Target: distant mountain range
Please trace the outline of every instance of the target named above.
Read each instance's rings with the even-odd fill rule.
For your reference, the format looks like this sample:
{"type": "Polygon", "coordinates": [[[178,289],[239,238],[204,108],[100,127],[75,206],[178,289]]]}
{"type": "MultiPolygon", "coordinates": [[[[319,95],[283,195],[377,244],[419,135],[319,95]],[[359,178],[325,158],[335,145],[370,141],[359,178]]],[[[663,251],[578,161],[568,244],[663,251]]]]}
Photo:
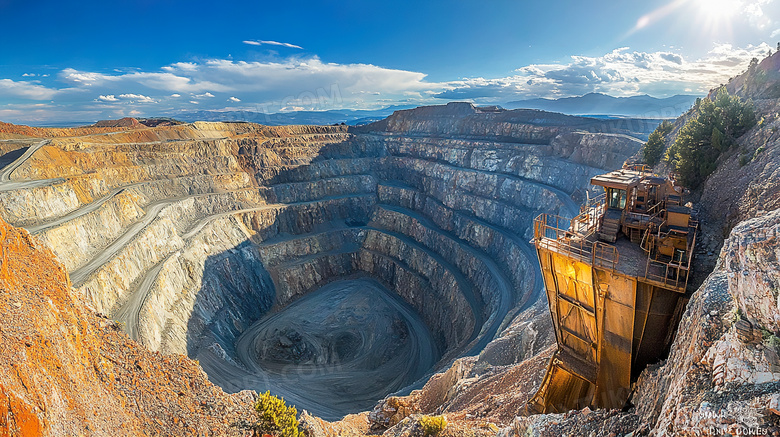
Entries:
{"type": "MultiPolygon", "coordinates": [[[[647,119],[676,118],[691,107],[697,96],[687,95],[677,95],[666,98],[656,98],[646,95],[627,97],[614,97],[598,93],[591,93],[583,96],[555,99],[540,98],[508,102],[500,106],[507,109],[536,109],[573,115],[617,117],[633,117],[647,119]]],[[[183,122],[206,121],[240,121],[251,122],[267,125],[328,125],[344,123],[350,125],[362,125],[381,120],[393,114],[396,110],[411,109],[416,105],[396,105],[374,110],[339,109],[323,111],[297,111],[266,114],[262,112],[248,111],[219,111],[209,110],[180,112],[168,115],[183,122]]]]}
{"type": "Polygon", "coordinates": [[[690,108],[698,96],[688,95],[677,95],[666,98],[655,98],[648,95],[642,95],[627,97],[614,97],[599,93],[590,93],[582,96],[554,99],[540,98],[508,102],[502,106],[508,109],[536,109],[573,115],[602,115],[647,118],[676,118],[690,108]]]}
{"type": "Polygon", "coordinates": [[[267,113],[248,111],[198,111],[184,112],[173,115],[175,119],[186,122],[203,121],[241,121],[257,123],[265,125],[328,125],[344,123],[350,125],[358,125],[371,123],[385,118],[397,110],[414,108],[415,105],[402,106],[397,105],[375,110],[360,110],[344,109],[321,111],[299,111],[267,114],[267,113]]]}

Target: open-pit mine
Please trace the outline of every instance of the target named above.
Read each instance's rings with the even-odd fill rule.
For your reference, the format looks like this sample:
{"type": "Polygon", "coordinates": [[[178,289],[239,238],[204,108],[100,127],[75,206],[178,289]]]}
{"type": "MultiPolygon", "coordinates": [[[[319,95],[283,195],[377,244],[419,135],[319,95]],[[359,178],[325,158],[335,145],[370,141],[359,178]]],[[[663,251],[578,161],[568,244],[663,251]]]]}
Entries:
{"type": "Polygon", "coordinates": [[[780,435],[780,52],[775,52],[700,100],[680,118],[669,122],[577,117],[534,110],[510,110],[459,103],[397,111],[386,119],[361,126],[268,126],[239,122],[179,122],[169,119],[121,119],[75,128],[38,128],[0,122],[0,436],[232,436],[271,434],[316,437],[414,437],[437,434],[442,437],[780,435]],[[298,408],[286,434],[264,426],[266,390],[298,408]]]}
{"type": "MultiPolygon", "coordinates": [[[[536,254],[531,244],[533,218],[542,212],[573,217],[586,197],[590,178],[619,166],[642,145],[628,127],[597,120],[527,110],[507,111],[461,103],[398,112],[386,120],[366,126],[301,126],[269,127],[246,123],[196,123],[164,127],[45,129],[0,125],[0,214],[10,224],[26,229],[55,254],[68,272],[78,296],[96,312],[119,322],[124,332],[147,348],[165,354],[183,354],[198,361],[210,380],[227,391],[268,390],[322,418],[332,419],[371,408],[389,393],[407,393],[461,356],[479,354],[492,340],[515,336],[496,347],[517,347],[528,332],[512,324],[534,306],[540,320],[548,318],[536,254]]],[[[508,364],[532,355],[522,351],[498,355],[508,364]]],[[[552,343],[549,331],[532,348],[534,352],[552,343]]]]}

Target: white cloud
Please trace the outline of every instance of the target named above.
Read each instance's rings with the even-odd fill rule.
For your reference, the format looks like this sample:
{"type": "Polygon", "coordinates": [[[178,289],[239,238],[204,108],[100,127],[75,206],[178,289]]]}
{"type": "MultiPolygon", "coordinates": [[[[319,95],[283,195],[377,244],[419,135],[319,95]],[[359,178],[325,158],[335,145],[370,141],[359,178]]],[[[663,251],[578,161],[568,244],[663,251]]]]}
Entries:
{"type": "Polygon", "coordinates": [[[55,89],[49,88],[36,83],[24,81],[14,81],[10,79],[0,79],[0,96],[10,96],[33,100],[49,100],[56,96],[60,91],[55,89]]]}
{"type": "Polygon", "coordinates": [[[179,62],[171,65],[162,67],[162,70],[167,71],[173,71],[177,70],[188,71],[192,71],[197,69],[198,64],[191,62],[179,62]]]}
{"type": "MultiPolygon", "coordinates": [[[[213,98],[221,92],[231,96],[241,92],[241,101],[255,106],[258,111],[276,112],[285,107],[297,106],[312,110],[321,110],[345,107],[362,108],[385,106],[380,98],[403,99],[408,91],[413,97],[423,93],[429,94],[446,90],[445,84],[426,82],[424,73],[384,68],[369,64],[346,64],[326,63],[315,57],[303,58],[290,58],[275,62],[251,62],[216,59],[194,62],[173,63],[155,71],[118,72],[111,74],[65,69],[59,74],[59,79],[77,89],[89,89],[102,95],[137,94],[148,98],[135,97],[138,103],[167,100],[186,95],[207,109],[223,109],[225,100],[213,98]]],[[[429,103],[432,98],[428,97],[424,100],[429,103]]]]}
{"type": "Polygon", "coordinates": [[[738,4],[736,9],[745,14],[751,26],[760,29],[764,29],[773,22],[766,14],[762,8],[770,3],[774,0],[759,0],[757,1],[747,2],[743,4],[738,4]]]}
{"type": "Polygon", "coordinates": [[[118,96],[122,99],[131,100],[138,103],[157,103],[156,100],[148,96],[137,94],[127,93],[129,94],[121,94],[118,96]]]}
{"type": "Polygon", "coordinates": [[[138,86],[153,90],[182,93],[197,93],[209,90],[222,91],[223,87],[219,84],[207,82],[199,82],[188,76],[195,70],[199,64],[187,63],[176,63],[162,68],[167,72],[134,72],[123,74],[113,75],[91,72],[80,71],[70,68],[63,70],[59,76],[60,80],[71,85],[81,87],[106,88],[128,88],[134,86],[138,86]]]}
{"type": "Polygon", "coordinates": [[[288,43],[274,41],[258,40],[246,40],[242,42],[245,44],[257,46],[268,45],[280,46],[289,48],[304,49],[300,46],[288,43]]]}
{"type": "Polygon", "coordinates": [[[120,100],[114,96],[116,95],[100,95],[98,98],[99,100],[109,102],[115,102],[120,100]]]}
{"type": "Polygon", "coordinates": [[[631,51],[627,48],[618,48],[600,57],[573,56],[568,64],[533,64],[519,68],[516,75],[497,79],[473,78],[450,82],[451,88],[436,96],[451,99],[481,99],[485,101],[505,101],[513,98],[546,97],[563,97],[581,95],[590,92],[600,92],[616,96],[625,96],[645,93],[660,97],[681,93],[687,89],[697,93],[705,93],[712,88],[727,82],[729,78],[743,71],[753,57],[764,58],[769,48],[767,44],[737,48],[727,44],[719,44],[701,59],[689,60],[676,52],[643,52],[631,51]]]}
{"type": "Polygon", "coordinates": [[[198,104],[200,103],[197,101],[192,100],[190,101],[189,102],[189,103],[197,105],[198,104]]]}
{"type": "Polygon", "coordinates": [[[235,103],[242,101],[239,98],[231,96],[227,100],[231,102],[237,102],[235,103]]]}
{"type": "Polygon", "coordinates": [[[83,72],[68,68],[61,72],[60,77],[64,82],[70,83],[76,85],[90,86],[98,84],[102,84],[108,81],[115,81],[119,80],[119,76],[113,76],[92,72],[83,72]]]}
{"type": "Polygon", "coordinates": [[[20,76],[25,77],[48,77],[51,75],[47,74],[43,74],[29,73],[24,73],[20,76]]]}

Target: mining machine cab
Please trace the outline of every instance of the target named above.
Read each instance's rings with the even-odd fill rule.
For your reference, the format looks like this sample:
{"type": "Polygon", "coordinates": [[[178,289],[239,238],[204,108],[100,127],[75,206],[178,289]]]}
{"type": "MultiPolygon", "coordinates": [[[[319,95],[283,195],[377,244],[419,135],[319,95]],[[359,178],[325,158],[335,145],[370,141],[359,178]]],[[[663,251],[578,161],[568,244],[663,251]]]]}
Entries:
{"type": "Polygon", "coordinates": [[[646,166],[629,166],[623,169],[591,178],[591,185],[604,187],[605,206],[597,232],[598,240],[615,244],[619,235],[623,235],[634,244],[639,244],[649,255],[648,260],[669,263],[669,269],[663,273],[671,275],[670,279],[687,281],[689,266],[688,260],[691,256],[694,235],[690,235],[692,208],[688,205],[683,205],[684,188],[677,185],[673,174],[668,179],[654,175],[646,166]]]}
{"type": "Polygon", "coordinates": [[[687,301],[686,292],[692,260],[697,224],[691,217],[691,207],[683,204],[684,190],[676,184],[673,176],[666,178],[655,175],[645,166],[629,166],[617,171],[593,177],[590,183],[604,188],[604,193],[586,202],[578,216],[571,219],[545,214],[535,218],[533,243],[537,250],[558,347],[551,360],[541,387],[527,405],[529,413],[563,412],[588,406],[595,408],[622,408],[628,397],[631,383],[646,365],[657,360],[668,350],[675,328],[687,301]]]}

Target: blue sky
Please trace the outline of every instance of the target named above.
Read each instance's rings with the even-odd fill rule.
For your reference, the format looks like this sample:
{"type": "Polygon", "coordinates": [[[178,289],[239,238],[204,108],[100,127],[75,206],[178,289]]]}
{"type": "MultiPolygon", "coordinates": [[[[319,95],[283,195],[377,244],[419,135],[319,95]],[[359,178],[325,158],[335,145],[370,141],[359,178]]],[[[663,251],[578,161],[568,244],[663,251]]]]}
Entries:
{"type": "Polygon", "coordinates": [[[322,110],[339,108],[370,109],[399,104],[436,104],[458,99],[487,104],[537,97],[559,97],[601,92],[617,96],[648,94],[659,97],[682,93],[701,94],[743,70],[752,56],[762,57],[780,41],[780,0],[681,0],[636,2],[578,1],[529,2],[500,0],[474,1],[307,1],[227,3],[159,0],[112,2],[71,2],[0,0],[0,120],[23,123],[82,121],[129,116],[175,115],[179,111],[208,110],[248,110],[274,112],[302,109],[322,110]]]}

